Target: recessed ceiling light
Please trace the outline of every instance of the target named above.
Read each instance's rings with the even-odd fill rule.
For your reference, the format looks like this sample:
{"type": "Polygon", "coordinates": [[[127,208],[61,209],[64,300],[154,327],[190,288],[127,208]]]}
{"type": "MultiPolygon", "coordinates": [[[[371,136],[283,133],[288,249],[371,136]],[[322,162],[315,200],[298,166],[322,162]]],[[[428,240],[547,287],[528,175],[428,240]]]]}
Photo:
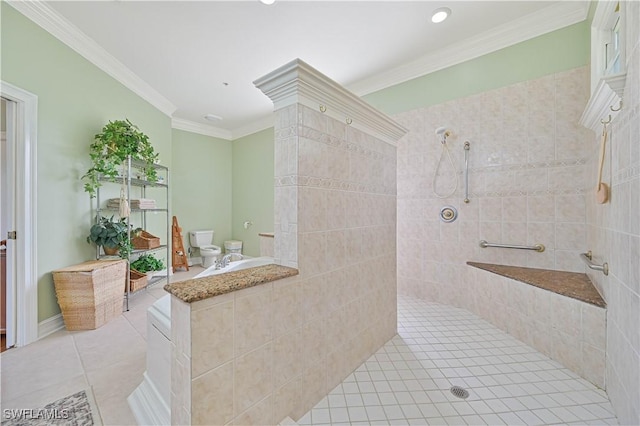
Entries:
{"type": "Polygon", "coordinates": [[[206,120],[214,122],[221,121],[222,121],[222,117],[212,114],[206,114],[204,117],[206,120]]]}
{"type": "Polygon", "coordinates": [[[433,23],[438,23],[442,22],[447,19],[450,14],[451,14],[451,10],[450,9],[446,7],[442,7],[435,10],[434,11],[431,19],[433,23]]]}
{"type": "Polygon", "coordinates": [[[274,3],[276,1],[274,0],[260,0],[260,2],[266,5],[270,5],[274,3]]]}

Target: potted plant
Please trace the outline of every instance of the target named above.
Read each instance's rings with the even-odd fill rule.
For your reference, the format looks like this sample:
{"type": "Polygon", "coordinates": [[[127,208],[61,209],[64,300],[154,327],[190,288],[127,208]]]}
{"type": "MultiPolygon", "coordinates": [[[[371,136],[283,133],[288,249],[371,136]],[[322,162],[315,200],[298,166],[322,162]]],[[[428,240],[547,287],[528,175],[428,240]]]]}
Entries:
{"type": "Polygon", "coordinates": [[[143,133],[132,123],[128,119],[122,120],[110,121],[103,127],[102,132],[95,135],[94,140],[90,147],[90,157],[93,165],[81,178],[85,180],[84,190],[94,197],[97,189],[101,184],[99,179],[106,179],[114,183],[119,176],[118,167],[125,164],[129,155],[133,159],[143,161],[146,181],[157,182],[157,173],[153,165],[158,159],[158,155],[149,141],[148,136],[143,133]]]}
{"type": "Polygon", "coordinates": [[[128,227],[126,218],[122,218],[116,221],[113,220],[115,216],[111,216],[111,218],[99,217],[96,223],[90,227],[90,235],[86,238],[88,243],[94,243],[98,246],[102,246],[106,254],[119,254],[120,258],[127,259],[132,249],[129,237],[128,227]]]}
{"type": "Polygon", "coordinates": [[[165,266],[162,260],[156,258],[151,254],[143,254],[136,260],[132,262],[130,267],[142,273],[151,273],[165,269],[165,266]]]}

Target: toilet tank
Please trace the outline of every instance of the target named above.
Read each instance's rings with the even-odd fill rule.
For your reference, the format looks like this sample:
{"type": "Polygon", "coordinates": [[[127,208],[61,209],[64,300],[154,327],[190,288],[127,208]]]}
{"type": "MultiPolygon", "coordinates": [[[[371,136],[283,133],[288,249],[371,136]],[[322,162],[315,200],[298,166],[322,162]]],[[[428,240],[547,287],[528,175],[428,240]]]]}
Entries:
{"type": "Polygon", "coordinates": [[[190,245],[193,247],[199,247],[212,244],[214,235],[214,230],[197,230],[195,231],[189,231],[189,237],[190,245]]]}

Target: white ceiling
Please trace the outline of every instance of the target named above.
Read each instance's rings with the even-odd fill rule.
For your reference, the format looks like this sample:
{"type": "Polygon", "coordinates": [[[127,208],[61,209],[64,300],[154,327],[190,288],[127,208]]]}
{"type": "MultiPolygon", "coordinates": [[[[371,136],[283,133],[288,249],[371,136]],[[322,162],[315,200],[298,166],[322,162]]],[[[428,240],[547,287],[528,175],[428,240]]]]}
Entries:
{"type": "Polygon", "coordinates": [[[212,134],[230,138],[237,137],[268,126],[272,108],[270,100],[253,86],[253,80],[298,57],[356,93],[362,95],[579,21],[586,18],[589,2],[563,1],[318,1],[278,1],[270,6],[252,1],[60,1],[48,2],[40,7],[73,37],[67,37],[66,44],[73,44],[83,37],[85,46],[77,51],[93,50],[88,56],[103,56],[97,62],[130,87],[137,84],[137,93],[163,105],[163,110],[175,118],[174,122],[212,129],[212,134]],[[430,22],[431,11],[442,6],[450,7],[452,14],[444,23],[434,24],[430,22]],[[206,113],[222,117],[221,121],[212,123],[202,118],[206,113]],[[73,35],[79,31],[88,37],[73,35]],[[89,47],[94,42],[100,46],[89,47]]]}

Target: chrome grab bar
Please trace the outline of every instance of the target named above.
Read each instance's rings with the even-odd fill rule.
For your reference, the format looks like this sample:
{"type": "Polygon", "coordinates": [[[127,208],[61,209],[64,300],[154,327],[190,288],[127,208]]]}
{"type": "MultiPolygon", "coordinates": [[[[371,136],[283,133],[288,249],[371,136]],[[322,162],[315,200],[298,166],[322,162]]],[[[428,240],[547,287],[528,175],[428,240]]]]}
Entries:
{"type": "Polygon", "coordinates": [[[508,244],[499,244],[489,243],[485,240],[480,240],[480,247],[485,248],[491,247],[500,248],[518,249],[527,250],[531,250],[539,252],[544,252],[545,248],[544,244],[537,244],[533,246],[512,245],[508,244]]]}
{"type": "Polygon", "coordinates": [[[601,265],[596,264],[592,262],[592,253],[593,252],[589,251],[586,253],[582,253],[581,252],[580,257],[590,269],[603,272],[604,275],[607,276],[609,272],[608,262],[607,264],[606,262],[601,265]]]}
{"type": "Polygon", "coordinates": [[[464,179],[465,177],[465,194],[464,203],[469,203],[470,201],[469,196],[469,192],[468,173],[469,175],[468,165],[469,157],[470,143],[469,141],[465,141],[464,146],[464,150],[465,150],[464,154],[465,168],[464,179]]]}

